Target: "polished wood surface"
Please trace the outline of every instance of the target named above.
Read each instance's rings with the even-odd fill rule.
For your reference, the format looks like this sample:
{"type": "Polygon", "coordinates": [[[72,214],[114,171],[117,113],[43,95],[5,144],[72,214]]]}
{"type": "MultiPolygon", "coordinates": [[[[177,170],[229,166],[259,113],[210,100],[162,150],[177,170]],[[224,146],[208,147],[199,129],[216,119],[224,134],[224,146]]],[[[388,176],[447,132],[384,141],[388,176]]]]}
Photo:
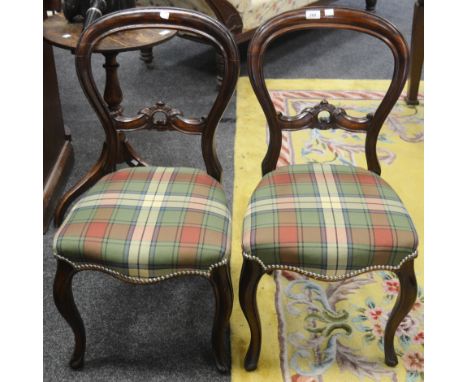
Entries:
{"type": "Polygon", "coordinates": [[[405,99],[408,105],[419,105],[418,97],[419,85],[421,77],[424,58],[424,0],[416,0],[414,7],[412,30],[411,45],[410,68],[409,73],[407,94],[405,99]]]}
{"type": "Polygon", "coordinates": [[[257,290],[259,281],[265,272],[261,266],[257,261],[251,260],[244,258],[241,273],[239,284],[239,298],[241,307],[249,326],[251,334],[251,340],[244,361],[244,368],[249,371],[256,370],[261,349],[262,333],[260,319],[257,304],[257,290]]]}
{"type": "MultiPolygon", "coordinates": [[[[119,163],[125,161],[131,166],[146,165],[132,152],[121,151],[123,147],[129,149],[124,133],[141,129],[156,130],[172,130],[190,134],[201,135],[201,149],[207,173],[221,182],[222,170],[217,157],[214,141],[214,133],[235,89],[240,68],[238,49],[230,32],[219,22],[201,14],[189,11],[167,8],[149,9],[137,8],[124,11],[117,14],[103,16],[84,31],[75,51],[75,61],[80,84],[89,102],[98,116],[105,133],[106,139],[99,159],[82,180],[66,194],[58,211],[62,214],[70,204],[73,196],[79,194],[96,182],[105,174],[115,171],[119,163]],[[102,37],[114,32],[128,31],[142,26],[156,30],[167,29],[174,31],[182,31],[201,36],[212,44],[225,63],[222,84],[207,117],[185,118],[182,112],[161,102],[143,106],[135,116],[125,116],[122,111],[113,110],[97,88],[91,68],[91,56],[102,37]],[[160,16],[170,14],[169,19],[160,16]]],[[[227,372],[230,366],[229,353],[227,346],[229,323],[233,301],[233,294],[229,268],[227,264],[213,268],[208,278],[212,286],[215,300],[215,314],[213,323],[212,340],[216,366],[220,372],[227,372]]],[[[54,287],[54,297],[58,310],[70,325],[75,335],[75,350],[69,365],[74,368],[83,367],[86,338],[84,327],[74,302],[71,287],[71,281],[76,270],[66,262],[59,259],[54,287]]],[[[77,270],[95,270],[106,273],[127,282],[137,284],[149,284],[159,282],[163,279],[129,279],[92,264],[77,270]]],[[[188,277],[181,273],[176,277],[188,277]]]]}
{"type": "Polygon", "coordinates": [[[75,341],[74,350],[69,364],[71,368],[76,369],[83,367],[84,361],[84,356],[86,345],[86,338],[84,325],[79,312],[75,304],[72,289],[72,281],[73,277],[76,273],[75,269],[68,263],[58,259],[56,274],[54,282],[53,291],[54,301],[57,308],[60,313],[70,326],[73,332],[75,341]]]}
{"type": "Polygon", "coordinates": [[[70,135],[66,132],[63,120],[57,78],[54,56],[52,47],[47,43],[43,41],[43,150],[43,232],[46,232],[55,210],[56,206],[72,168],[74,158],[70,135]]]}
{"type": "MultiPolygon", "coordinates": [[[[320,19],[306,19],[305,10],[290,11],[270,20],[259,28],[252,39],[248,53],[248,67],[249,77],[254,91],[266,117],[269,129],[269,143],[267,152],[262,163],[262,171],[264,175],[276,169],[282,143],[282,132],[304,129],[341,129],[349,131],[360,131],[366,133],[365,152],[369,171],[379,174],[381,170],[377,157],[376,146],[378,135],[383,124],[399,97],[405,85],[408,69],[409,51],[403,36],[391,23],[371,13],[343,8],[334,8],[334,15],[325,16],[324,7],[313,7],[321,13],[320,19]],[[295,116],[284,116],[275,109],[266,85],[263,71],[265,54],[269,45],[279,37],[291,32],[316,28],[352,30],[370,35],[384,42],[393,54],[394,70],[391,82],[386,94],[375,112],[359,118],[352,117],[344,110],[324,100],[316,105],[303,110],[295,116]],[[328,117],[320,117],[324,112],[328,117]]],[[[244,366],[247,371],[256,370],[261,348],[261,323],[256,302],[256,293],[258,284],[265,270],[257,261],[244,257],[241,273],[239,292],[240,305],[249,324],[251,335],[250,344],[244,360],[244,366]]],[[[395,366],[397,361],[393,346],[393,342],[396,329],[408,312],[414,302],[416,283],[414,275],[413,261],[408,261],[396,272],[401,282],[401,290],[400,297],[391,315],[385,334],[385,358],[388,365],[395,366]]],[[[276,269],[282,269],[279,263],[276,269]]],[[[288,269],[288,265],[284,264],[284,269],[288,269]]]]}
{"type": "Polygon", "coordinates": [[[230,367],[230,360],[228,348],[229,340],[229,320],[232,312],[233,302],[233,291],[229,265],[225,265],[213,269],[210,280],[215,298],[215,315],[213,323],[212,336],[212,347],[214,351],[216,365],[219,371],[225,373],[229,371],[230,367]]]}
{"type": "Polygon", "coordinates": [[[397,328],[412,308],[417,298],[417,283],[414,268],[414,259],[403,264],[399,270],[395,272],[400,282],[400,289],[398,298],[388,320],[385,330],[384,339],[385,361],[388,366],[396,366],[398,362],[394,347],[394,338],[397,328]]]}
{"type": "MultiPolygon", "coordinates": [[[[134,30],[117,32],[111,36],[106,37],[96,45],[95,52],[100,53],[111,53],[138,50],[154,46],[167,40],[175,35],[174,31],[159,29],[139,29],[134,30]]],[[[46,41],[55,46],[74,52],[82,31],[82,23],[71,23],[66,20],[62,13],[58,13],[44,20],[43,26],[43,36],[46,41]]]]}

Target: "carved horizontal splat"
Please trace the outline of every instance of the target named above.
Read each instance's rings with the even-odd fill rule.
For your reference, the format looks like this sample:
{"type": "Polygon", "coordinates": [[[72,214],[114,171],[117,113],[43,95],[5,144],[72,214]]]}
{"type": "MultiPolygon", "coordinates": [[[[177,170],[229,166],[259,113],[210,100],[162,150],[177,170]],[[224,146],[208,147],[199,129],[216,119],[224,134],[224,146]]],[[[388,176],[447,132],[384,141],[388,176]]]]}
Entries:
{"type": "Polygon", "coordinates": [[[279,112],[277,116],[280,127],[283,130],[294,131],[306,128],[316,128],[322,130],[335,129],[339,128],[350,131],[366,131],[371,125],[373,114],[369,113],[366,117],[361,117],[361,118],[349,116],[344,109],[341,108],[329,103],[324,99],[318,104],[312,107],[305,108],[297,116],[286,116],[279,112]],[[326,117],[321,115],[322,112],[328,115],[326,117]]]}
{"type": "Polygon", "coordinates": [[[155,105],[141,109],[136,117],[131,118],[118,115],[114,115],[115,127],[116,129],[122,131],[133,131],[142,129],[163,131],[172,130],[176,130],[188,134],[201,134],[206,125],[206,120],[204,117],[198,118],[184,118],[182,112],[168,105],[161,101],[158,101],[155,105]]]}

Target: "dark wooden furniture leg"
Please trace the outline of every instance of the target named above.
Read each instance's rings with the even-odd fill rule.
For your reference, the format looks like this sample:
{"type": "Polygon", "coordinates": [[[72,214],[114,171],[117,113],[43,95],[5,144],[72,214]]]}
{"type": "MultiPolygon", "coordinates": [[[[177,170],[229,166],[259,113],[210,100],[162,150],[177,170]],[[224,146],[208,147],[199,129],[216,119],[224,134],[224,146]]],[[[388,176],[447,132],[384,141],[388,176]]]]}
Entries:
{"type": "Polygon", "coordinates": [[[47,231],[50,222],[68,176],[72,169],[74,158],[70,135],[66,133],[63,121],[55,64],[52,46],[43,41],[43,81],[44,85],[43,90],[44,99],[43,106],[43,233],[47,231]]]}
{"type": "Polygon", "coordinates": [[[239,294],[240,304],[249,325],[251,333],[251,338],[250,345],[244,360],[244,368],[249,371],[256,370],[261,348],[261,324],[257,306],[256,297],[258,284],[265,271],[258,262],[244,258],[240,279],[239,294]]]}
{"type": "MultiPolygon", "coordinates": [[[[121,103],[123,99],[123,96],[118,77],[118,69],[119,65],[117,61],[117,53],[105,53],[105,62],[103,66],[106,71],[106,80],[104,94],[104,99],[110,111],[117,115],[122,114],[123,110],[121,103]]],[[[138,156],[133,148],[127,140],[124,133],[119,133],[119,140],[121,143],[118,149],[119,153],[117,155],[117,163],[123,163],[125,162],[131,166],[146,166],[147,164],[138,156]]],[[[152,49],[149,48],[151,55],[152,57],[152,49]]]]}
{"type": "Polygon", "coordinates": [[[227,264],[213,269],[210,280],[212,285],[216,303],[215,314],[212,332],[212,346],[214,351],[216,366],[220,372],[224,373],[228,371],[230,367],[229,354],[227,350],[229,324],[229,320],[231,315],[233,303],[233,292],[229,267],[227,264]]]}
{"type": "Polygon", "coordinates": [[[106,72],[106,78],[104,94],[104,99],[107,104],[110,111],[115,114],[121,114],[123,110],[121,103],[123,99],[123,96],[118,77],[118,69],[119,65],[117,61],[117,53],[111,52],[113,53],[104,53],[105,61],[103,66],[106,72]]]}
{"type": "Polygon", "coordinates": [[[410,64],[407,95],[405,99],[408,105],[415,105],[419,104],[418,98],[419,84],[421,77],[424,55],[424,0],[416,0],[414,8],[411,44],[410,59],[410,64]]]}
{"type": "Polygon", "coordinates": [[[375,11],[377,0],[366,0],[366,10],[369,11],[375,11]]]}
{"type": "Polygon", "coordinates": [[[154,58],[153,53],[153,48],[151,47],[149,48],[141,49],[140,54],[140,60],[141,60],[145,63],[147,67],[151,69],[154,68],[153,61],[154,58]]]}
{"type": "Polygon", "coordinates": [[[78,369],[82,367],[84,363],[84,356],[86,345],[85,329],[80,314],[75,305],[72,290],[72,280],[76,271],[71,265],[64,261],[58,259],[57,264],[57,269],[53,289],[54,301],[56,306],[60,313],[73,330],[75,341],[74,351],[69,364],[74,369],[78,369]]]}
{"type": "Polygon", "coordinates": [[[417,283],[414,268],[414,259],[403,264],[401,268],[396,273],[400,282],[400,290],[398,298],[389,318],[386,326],[384,339],[385,363],[389,366],[396,366],[398,362],[394,347],[394,335],[399,325],[412,308],[417,296],[417,283]]]}

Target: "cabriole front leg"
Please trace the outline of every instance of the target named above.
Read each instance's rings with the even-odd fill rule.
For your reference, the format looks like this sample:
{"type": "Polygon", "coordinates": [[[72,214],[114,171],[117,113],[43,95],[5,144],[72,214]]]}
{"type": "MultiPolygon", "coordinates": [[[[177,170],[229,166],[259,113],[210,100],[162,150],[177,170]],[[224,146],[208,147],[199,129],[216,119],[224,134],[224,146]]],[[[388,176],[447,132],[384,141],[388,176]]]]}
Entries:
{"type": "Polygon", "coordinates": [[[54,302],[58,310],[73,330],[75,341],[74,349],[69,365],[74,369],[78,369],[82,367],[84,363],[84,356],[86,345],[85,329],[80,315],[75,304],[72,291],[72,281],[73,277],[76,272],[74,268],[68,263],[59,259],[57,262],[57,269],[53,289],[54,302]]]}
{"type": "Polygon", "coordinates": [[[398,298],[387,323],[384,338],[385,362],[388,366],[396,366],[398,362],[394,347],[394,338],[397,328],[409,312],[413,306],[417,296],[417,283],[414,268],[414,260],[405,262],[396,273],[400,282],[400,290],[398,298]]]}
{"type": "Polygon", "coordinates": [[[239,291],[240,304],[249,325],[251,334],[251,341],[244,362],[244,367],[247,371],[251,371],[257,368],[258,361],[261,348],[261,324],[257,306],[256,297],[258,284],[264,272],[263,268],[258,262],[244,258],[241,273],[239,291]]]}

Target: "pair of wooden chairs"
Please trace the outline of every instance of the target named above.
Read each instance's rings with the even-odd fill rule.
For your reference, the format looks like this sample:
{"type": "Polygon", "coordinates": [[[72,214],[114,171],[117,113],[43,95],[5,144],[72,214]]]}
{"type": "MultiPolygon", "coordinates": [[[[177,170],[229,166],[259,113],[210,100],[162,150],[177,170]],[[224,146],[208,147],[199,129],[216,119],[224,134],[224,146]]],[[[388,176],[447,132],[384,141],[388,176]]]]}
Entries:
{"type": "MultiPolygon", "coordinates": [[[[105,147],[93,170],[99,177],[93,178],[94,185],[74,205],[62,223],[63,210],[57,212],[59,227],[54,239],[54,251],[58,264],[54,287],[54,300],[59,311],[72,328],[75,336],[75,347],[70,363],[72,369],[83,366],[85,347],[85,329],[73,299],[72,278],[78,271],[97,270],[129,283],[147,285],[174,277],[201,276],[209,280],[213,288],[216,305],[212,335],[216,365],[221,372],[229,370],[229,360],[225,345],[233,299],[229,265],[231,216],[220,181],[222,172],[213,141],[216,128],[235,88],[239,72],[239,54],[233,37],[221,23],[200,13],[176,8],[148,8],[128,10],[105,16],[84,31],[76,50],[76,68],[81,85],[106,133],[105,147]],[[108,111],[94,81],[91,66],[93,47],[103,38],[118,31],[139,28],[164,28],[195,34],[211,43],[225,62],[223,80],[217,96],[206,118],[186,118],[158,104],[143,108],[136,117],[127,117],[108,111]],[[191,168],[135,167],[117,170],[121,134],[130,131],[155,128],[176,130],[184,133],[201,135],[201,145],[206,171],[191,168]]],[[[398,325],[409,311],[416,298],[416,282],[413,265],[417,252],[417,236],[411,219],[396,193],[379,177],[380,169],[376,153],[377,138],[382,125],[402,91],[407,73],[408,49],[403,37],[394,26],[381,18],[357,10],[314,8],[288,12],[269,21],[259,28],[250,45],[248,59],[249,75],[255,92],[267,118],[271,140],[262,167],[264,177],[253,194],[244,220],[243,253],[244,258],[239,291],[240,302],[251,330],[251,341],[245,361],[245,369],[252,370],[256,368],[260,351],[261,335],[259,315],[256,305],[256,289],[262,275],[280,269],[292,270],[320,280],[332,281],[379,269],[395,271],[401,282],[400,294],[385,330],[385,360],[390,367],[398,364],[392,341],[398,325]],[[353,30],[371,35],[385,42],[393,54],[395,67],[390,87],[375,114],[362,118],[351,117],[343,110],[324,102],[293,117],[284,116],[276,112],[266,87],[262,69],[265,52],[271,42],[285,33],[313,28],[333,28],[353,30]],[[297,130],[303,128],[338,128],[366,133],[366,154],[369,171],[349,166],[311,164],[276,168],[283,130],[297,130]]]]}

